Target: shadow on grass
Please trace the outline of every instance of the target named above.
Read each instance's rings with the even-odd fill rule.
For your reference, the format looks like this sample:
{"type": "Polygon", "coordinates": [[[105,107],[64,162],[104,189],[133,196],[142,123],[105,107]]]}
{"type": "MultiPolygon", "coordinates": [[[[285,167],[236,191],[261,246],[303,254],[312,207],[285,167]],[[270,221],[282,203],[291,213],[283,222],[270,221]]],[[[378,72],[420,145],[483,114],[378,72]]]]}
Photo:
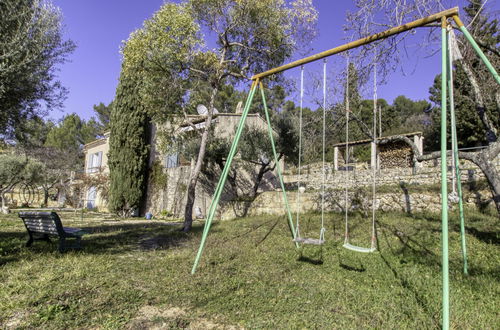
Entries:
{"type": "MultiPolygon", "coordinates": [[[[428,230],[433,233],[436,229],[422,228],[418,229],[415,234],[409,234],[402,229],[395,226],[380,222],[377,222],[377,228],[380,228],[385,240],[387,246],[390,250],[391,254],[396,255],[401,255],[405,258],[411,259],[412,261],[430,266],[441,266],[440,257],[427,247],[424,241],[425,237],[416,237],[420,232],[428,230]],[[387,232],[396,237],[401,244],[401,247],[395,248],[392,247],[387,237],[387,232]]],[[[379,252],[382,246],[378,245],[380,234],[377,234],[377,242],[379,252]]],[[[429,245],[433,242],[426,242],[429,245]]]]}
{"type": "Polygon", "coordinates": [[[278,218],[272,225],[266,233],[261,240],[258,241],[255,245],[256,247],[263,243],[269,236],[275,228],[280,221],[282,221],[282,219],[278,218]]]}
{"type": "MultiPolygon", "coordinates": [[[[200,236],[203,231],[203,224],[195,224],[190,232],[186,233],[179,231],[182,225],[168,225],[160,223],[140,223],[138,224],[110,224],[82,227],[82,229],[89,234],[83,236],[82,241],[82,249],[76,251],[76,253],[87,254],[120,254],[134,251],[165,250],[181,246],[191,240],[196,239],[200,236]]],[[[26,231],[5,231],[0,233],[1,248],[0,265],[17,261],[21,259],[32,258],[26,252],[33,254],[44,254],[57,252],[58,239],[55,237],[49,242],[36,241],[30,248],[25,246],[28,239],[28,235],[26,231]]],[[[216,223],[211,227],[217,227],[216,223]]]]}
{"type": "MultiPolygon", "coordinates": [[[[465,227],[467,233],[471,234],[479,240],[485,243],[490,244],[500,245],[500,232],[498,231],[482,231],[477,229],[473,227],[465,227]]],[[[457,226],[457,227],[459,231],[459,227],[457,226]]]]}
{"type": "Polygon", "coordinates": [[[314,265],[321,265],[324,263],[323,259],[322,254],[321,254],[320,258],[312,258],[301,254],[298,258],[297,261],[308,263],[314,265]]]}
{"type": "Polygon", "coordinates": [[[441,327],[440,326],[440,322],[436,319],[435,314],[430,308],[429,310],[428,304],[424,296],[420,292],[420,290],[412,285],[410,281],[403,275],[398,272],[395,267],[393,267],[390,263],[384,256],[381,252],[380,257],[385,265],[391,272],[395,278],[405,290],[411,292],[416,302],[429,317],[433,321],[437,328],[441,327]]]}
{"type": "MultiPolygon", "coordinates": [[[[441,265],[438,260],[438,256],[415,240],[415,239],[393,226],[386,224],[379,224],[379,227],[387,229],[388,231],[382,230],[382,235],[385,241],[386,245],[389,249],[388,253],[398,259],[400,264],[405,262],[404,254],[410,253],[414,261],[431,266],[439,266],[441,265]],[[393,249],[387,236],[387,231],[393,235],[396,236],[403,247],[399,249],[393,249]],[[399,255],[403,254],[403,260],[399,255]]],[[[436,327],[440,327],[439,321],[435,317],[434,312],[430,309],[425,297],[421,294],[420,290],[411,283],[405,275],[398,272],[397,267],[392,265],[384,255],[385,251],[379,249],[379,256],[383,263],[403,288],[411,293],[416,302],[429,317],[435,323],[436,327]]]]}
{"type": "Polygon", "coordinates": [[[0,234],[0,266],[10,262],[14,262],[19,260],[19,254],[25,247],[25,245],[28,239],[28,234],[21,232],[6,232],[2,231],[0,234]]]}
{"type": "MultiPolygon", "coordinates": [[[[179,230],[182,226],[178,225],[152,224],[127,224],[123,225],[117,224],[94,227],[82,228],[86,231],[91,231],[90,235],[84,236],[83,243],[85,253],[90,253],[99,254],[103,253],[108,254],[118,254],[126,252],[141,250],[143,251],[152,250],[169,249],[181,246],[188,241],[200,236],[203,231],[203,225],[195,225],[190,232],[186,233],[179,230]]],[[[213,223],[212,228],[218,225],[213,223]]]]}
{"type": "MultiPolygon", "coordinates": [[[[259,241],[255,243],[255,246],[258,246],[266,240],[280,221],[287,221],[280,218],[270,218],[269,220],[263,221],[259,223],[254,225],[249,229],[236,235],[229,237],[226,239],[221,241],[220,244],[225,244],[234,240],[251,236],[251,234],[257,231],[261,228],[271,223],[273,223],[266,232],[264,236],[259,241]]],[[[237,225],[237,221],[244,221],[243,217],[236,220],[233,220],[236,227],[237,225]]],[[[212,227],[210,231],[212,233],[212,227]]]]}
{"type": "Polygon", "coordinates": [[[360,272],[365,272],[366,270],[366,269],[362,263],[360,267],[356,267],[345,264],[340,262],[339,265],[342,268],[349,271],[360,272]]]}
{"type": "Polygon", "coordinates": [[[345,248],[341,247],[337,247],[336,252],[336,256],[338,260],[338,263],[339,267],[345,270],[350,271],[357,272],[361,273],[366,271],[366,267],[363,264],[360,259],[356,254],[352,255],[352,259],[351,257],[344,257],[342,253],[340,251],[345,248]],[[347,264],[344,260],[347,260],[351,262],[351,265],[347,264]],[[353,262],[357,263],[359,265],[352,265],[353,262]]]}
{"type": "MultiPolygon", "coordinates": [[[[436,234],[440,235],[441,231],[432,224],[433,220],[424,216],[423,219],[430,221],[428,224],[423,223],[414,234],[410,234],[403,231],[402,227],[382,223],[378,223],[378,227],[382,229],[381,232],[385,240],[385,245],[389,250],[388,252],[399,259],[400,264],[411,262],[433,267],[439,272],[441,271],[441,255],[430,250],[429,247],[436,245],[440,245],[440,241],[436,241],[436,234]],[[393,249],[387,237],[387,233],[396,237],[402,246],[393,249]],[[426,231],[432,233],[433,240],[423,235],[426,231]]],[[[494,229],[489,230],[485,229],[481,230],[475,227],[466,227],[466,232],[486,244],[500,244],[500,234],[494,229]]],[[[469,276],[492,276],[495,280],[500,281],[500,267],[493,268],[479,267],[476,265],[469,265],[469,276]]],[[[462,269],[462,258],[454,260],[450,259],[450,269],[462,269]]],[[[460,228],[458,224],[454,224],[449,231],[460,232],[460,228]]]]}
{"type": "MultiPolygon", "coordinates": [[[[466,210],[465,216],[466,232],[484,243],[491,244],[500,245],[500,233],[497,229],[497,221],[492,222],[481,217],[482,215],[495,218],[496,214],[481,211],[467,212],[467,208],[466,210]]],[[[426,221],[429,225],[422,225],[421,230],[427,230],[433,233],[441,233],[441,218],[439,214],[434,214],[418,213],[411,216],[416,220],[426,221]]],[[[459,233],[460,231],[460,222],[458,212],[456,209],[453,213],[449,213],[449,232],[453,231],[459,233]]]]}

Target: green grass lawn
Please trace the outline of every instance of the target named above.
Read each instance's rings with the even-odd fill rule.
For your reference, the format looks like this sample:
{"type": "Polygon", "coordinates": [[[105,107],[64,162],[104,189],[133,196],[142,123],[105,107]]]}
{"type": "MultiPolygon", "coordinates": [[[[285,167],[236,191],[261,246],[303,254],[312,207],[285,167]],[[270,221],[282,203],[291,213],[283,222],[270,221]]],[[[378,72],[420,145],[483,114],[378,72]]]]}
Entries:
{"type": "MultiPolygon", "coordinates": [[[[343,216],[336,214],[327,215],[327,242],[323,247],[307,246],[300,250],[294,249],[284,217],[255,217],[215,223],[211,231],[203,258],[196,275],[190,276],[191,267],[201,236],[203,223],[197,222],[192,233],[180,233],[176,224],[143,220],[129,221],[111,221],[98,218],[81,220],[78,214],[60,213],[64,225],[84,228],[88,232],[83,241],[84,250],[58,254],[55,243],[37,242],[30,248],[24,248],[27,235],[21,221],[14,215],[0,217],[0,328],[178,328],[242,327],[247,328],[377,328],[440,328],[441,295],[440,216],[434,215],[378,214],[379,253],[360,254],[342,249],[343,216]]],[[[450,216],[450,257],[451,327],[459,329],[500,329],[500,224],[497,217],[467,212],[467,236],[470,276],[463,276],[457,215],[450,216]]],[[[370,221],[353,214],[351,223],[353,244],[369,246],[370,221]]],[[[301,229],[313,236],[319,236],[319,215],[304,215],[301,229]]]]}

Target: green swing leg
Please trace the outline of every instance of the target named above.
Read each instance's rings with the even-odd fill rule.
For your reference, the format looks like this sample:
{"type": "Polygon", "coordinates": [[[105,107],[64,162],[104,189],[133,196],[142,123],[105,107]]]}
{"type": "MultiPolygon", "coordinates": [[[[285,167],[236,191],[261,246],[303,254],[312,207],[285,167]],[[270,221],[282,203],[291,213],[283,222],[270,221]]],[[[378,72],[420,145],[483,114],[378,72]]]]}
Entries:
{"type": "Polygon", "coordinates": [[[195,274],[200,259],[203,252],[204,246],[216,211],[224,185],[226,181],[234,156],[236,153],[237,148],[245,123],[251,104],[253,97],[258,86],[258,81],[253,81],[249,94],[247,98],[243,112],[239,122],[235,136],[223,170],[214,194],[213,199],[210,205],[208,214],[199,248],[190,274],[195,274]]]}
{"type": "Polygon", "coordinates": [[[441,20],[441,35],[442,39],[441,46],[442,46],[441,53],[442,70],[441,79],[441,150],[441,197],[442,239],[442,330],[449,330],[449,267],[448,244],[448,202],[447,198],[448,194],[447,189],[447,118],[447,32],[446,30],[448,22],[444,16],[441,20]]]}
{"type": "MultiPolygon", "coordinates": [[[[230,168],[235,154],[236,154],[237,148],[245,123],[254,95],[259,85],[259,80],[253,82],[247,99],[245,105],[228,157],[214,194],[214,196],[209,208],[208,214],[199,248],[190,274],[195,274],[198,265],[201,258],[206,241],[220,198],[230,168]]],[[[280,167],[277,165],[277,169],[284,200],[287,211],[289,225],[293,237],[295,232],[292,220],[291,213],[285,189],[282,175],[280,167]]],[[[266,114],[266,118],[268,126],[268,130],[272,146],[273,153],[275,161],[278,165],[278,160],[271,125],[264,93],[261,84],[261,93],[266,114]]],[[[297,242],[296,245],[298,247],[297,242]]]]}
{"type": "MultiPolygon", "coordinates": [[[[288,222],[291,233],[294,240],[296,239],[296,233],[293,222],[290,208],[285,188],[280,166],[279,165],[275,145],[271,124],[268,110],[264,90],[263,85],[260,81],[260,88],[262,99],[264,109],[268,128],[269,137],[271,142],[274,159],[276,166],[281,187],[283,194],[283,198],[285,205],[287,213],[288,222]]],[[[300,247],[299,246],[298,242],[295,242],[296,247],[300,247]]]]}
{"type": "Polygon", "coordinates": [[[455,15],[453,18],[456,24],[457,24],[461,31],[472,46],[475,51],[481,59],[485,64],[487,68],[493,76],[497,83],[500,84],[500,77],[494,67],[485,55],[476,42],[472,36],[462,22],[459,17],[455,15]]]}

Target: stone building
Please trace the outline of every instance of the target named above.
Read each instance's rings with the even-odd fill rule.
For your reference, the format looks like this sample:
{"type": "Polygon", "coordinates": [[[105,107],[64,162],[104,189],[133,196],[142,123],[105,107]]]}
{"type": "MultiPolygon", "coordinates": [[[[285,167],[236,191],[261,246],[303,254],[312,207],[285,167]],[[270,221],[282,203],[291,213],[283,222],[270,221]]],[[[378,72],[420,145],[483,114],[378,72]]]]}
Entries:
{"type": "MultiPolygon", "coordinates": [[[[164,216],[168,215],[181,216],[184,210],[186,199],[186,193],[190,174],[194,164],[194,159],[185,159],[177,152],[173,151],[166,154],[160,151],[160,135],[155,124],[151,127],[151,151],[149,159],[149,178],[146,193],[144,213],[150,212],[155,216],[164,216]],[[152,176],[160,173],[162,177],[161,183],[155,182],[152,176]]],[[[89,176],[104,175],[108,174],[109,132],[103,138],[84,145],[85,159],[85,174],[89,176]]],[[[193,214],[197,217],[204,217],[210,204],[214,189],[219,177],[218,169],[214,169],[211,175],[203,174],[197,185],[196,196],[193,214]]],[[[218,113],[213,115],[213,133],[215,137],[231,139],[241,117],[240,113],[218,113]]],[[[204,127],[206,117],[202,115],[189,115],[187,119],[175,125],[172,130],[174,136],[187,133],[195,129],[200,129],[204,127]]],[[[107,203],[97,187],[88,186],[83,193],[84,205],[88,208],[103,210],[107,210],[107,203]]],[[[246,121],[246,129],[253,128],[267,132],[267,122],[258,114],[248,114],[246,121]]],[[[266,173],[259,187],[259,191],[272,190],[277,186],[276,168],[275,172],[266,173]]],[[[253,181],[252,170],[247,166],[245,170],[239,167],[239,186],[243,191],[248,183],[253,181]]],[[[222,201],[234,198],[228,190],[222,197],[222,201]]],[[[279,166],[283,169],[285,160],[281,160],[279,166]]],[[[238,164],[237,158],[234,163],[238,164]]]]}
{"type": "MultiPolygon", "coordinates": [[[[186,201],[186,194],[190,175],[195,163],[195,159],[184,159],[178,154],[174,152],[167,155],[161,153],[154,146],[158,146],[158,135],[153,128],[152,141],[152,152],[150,158],[150,169],[161,164],[165,178],[160,186],[150,180],[147,191],[146,211],[156,215],[172,215],[176,217],[182,216],[186,201]]],[[[214,190],[220,175],[220,169],[214,168],[203,172],[196,187],[194,210],[193,215],[201,219],[205,216],[211,202],[214,190]]],[[[231,191],[229,182],[227,182],[220,203],[224,204],[238,199],[237,195],[244,195],[253,183],[256,166],[247,163],[243,166],[242,161],[236,157],[233,164],[237,169],[238,174],[237,187],[238,192],[231,191]]],[[[241,117],[241,113],[218,113],[213,115],[213,133],[215,138],[225,138],[231,141],[241,117]]],[[[183,134],[204,127],[206,117],[201,115],[189,115],[188,119],[190,123],[186,121],[179,124],[174,134],[183,134]]],[[[267,121],[258,114],[248,114],[245,125],[246,130],[253,128],[267,133],[267,121]]],[[[266,173],[258,188],[258,192],[273,190],[278,186],[277,169],[271,172],[266,173]]],[[[284,165],[283,158],[279,165],[283,171],[284,165]]]]}

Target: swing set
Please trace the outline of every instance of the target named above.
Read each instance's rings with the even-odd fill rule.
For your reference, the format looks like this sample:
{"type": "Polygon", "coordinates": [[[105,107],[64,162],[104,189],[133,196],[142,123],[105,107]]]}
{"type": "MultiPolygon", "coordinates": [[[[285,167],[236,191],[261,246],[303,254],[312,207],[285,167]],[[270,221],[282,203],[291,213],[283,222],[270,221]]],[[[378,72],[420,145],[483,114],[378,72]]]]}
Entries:
{"type": "MultiPolygon", "coordinates": [[[[464,265],[463,271],[467,275],[467,269],[464,222],[460,172],[458,164],[458,149],[453,98],[452,61],[457,58],[452,48],[454,40],[452,21],[463,34],[499,85],[500,77],[490,62],[479,47],[458,16],[458,6],[409,23],[363,38],[255,75],[251,78],[252,82],[248,96],[224,167],[215,190],[208,212],[199,248],[192,268],[191,275],[195,273],[202,255],[208,234],[234,157],[237,152],[238,145],[252,101],[257,89],[260,89],[261,97],[267,123],[268,132],[275,162],[279,163],[277,156],[271,123],[262,81],[266,77],[294,68],[301,66],[300,115],[300,130],[302,130],[303,65],[371,43],[413,29],[437,22],[441,24],[441,144],[441,196],[448,196],[447,177],[447,109],[448,89],[450,94],[451,138],[452,142],[453,166],[457,176],[456,182],[460,215],[461,242],[464,265]]],[[[297,206],[296,226],[294,225],[280,167],[276,166],[284,202],[289,227],[294,244],[298,248],[303,244],[321,245],[325,243],[324,210],[325,186],[325,152],[326,80],[326,62],[324,62],[323,71],[323,152],[322,159],[323,169],[321,227],[319,238],[305,238],[300,235],[299,224],[300,210],[297,206]]],[[[448,236],[448,198],[441,198],[442,244],[442,329],[449,329],[449,269],[448,236]]],[[[361,247],[350,244],[347,205],[348,188],[346,184],[345,195],[346,199],[345,210],[345,237],[343,247],[356,252],[374,252],[376,248],[375,207],[375,173],[373,173],[372,228],[372,238],[370,247],[361,247]]],[[[299,206],[300,194],[305,191],[300,182],[300,164],[302,153],[302,138],[300,134],[299,141],[299,177],[297,199],[299,206]]],[[[349,110],[349,101],[346,97],[346,162],[348,158],[349,110]]],[[[376,88],[376,77],[374,77],[374,117],[376,110],[377,103],[376,88]]],[[[348,171],[346,171],[346,183],[348,179],[348,171]]],[[[345,90],[348,96],[348,83],[345,90]]],[[[374,141],[376,137],[374,125],[374,141]]]]}

